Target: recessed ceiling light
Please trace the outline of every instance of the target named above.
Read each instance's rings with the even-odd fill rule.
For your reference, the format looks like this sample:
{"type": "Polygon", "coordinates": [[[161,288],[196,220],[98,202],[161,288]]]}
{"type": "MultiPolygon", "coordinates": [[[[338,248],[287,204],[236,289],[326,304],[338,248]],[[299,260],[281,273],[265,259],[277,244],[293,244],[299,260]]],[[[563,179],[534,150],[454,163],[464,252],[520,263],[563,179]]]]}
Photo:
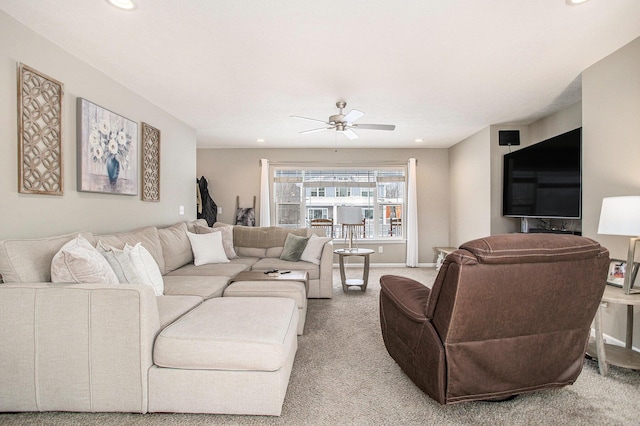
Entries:
{"type": "Polygon", "coordinates": [[[257,139],[257,142],[260,143],[264,143],[265,141],[265,139],[257,139]]]}
{"type": "Polygon", "coordinates": [[[571,6],[578,5],[584,3],[589,0],[566,0],[566,4],[571,6]]]}
{"type": "Polygon", "coordinates": [[[110,4],[118,8],[125,10],[132,10],[136,8],[136,7],[135,3],[131,0],[107,0],[110,4]]]}
{"type": "Polygon", "coordinates": [[[421,138],[417,138],[413,141],[417,143],[422,143],[424,140],[421,138]]]}

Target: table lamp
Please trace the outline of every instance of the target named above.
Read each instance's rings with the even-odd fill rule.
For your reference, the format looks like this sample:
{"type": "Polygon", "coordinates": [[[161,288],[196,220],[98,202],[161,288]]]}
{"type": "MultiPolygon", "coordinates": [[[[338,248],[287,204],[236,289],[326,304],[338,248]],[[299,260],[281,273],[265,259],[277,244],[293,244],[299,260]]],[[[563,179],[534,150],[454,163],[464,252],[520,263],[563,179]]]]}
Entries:
{"type": "Polygon", "coordinates": [[[361,207],[355,206],[337,206],[337,222],[343,225],[347,226],[349,234],[349,246],[348,250],[351,251],[353,250],[353,243],[354,227],[357,225],[362,225],[362,211],[361,207]]]}
{"type": "Polygon", "coordinates": [[[627,260],[627,268],[624,276],[623,287],[624,294],[638,293],[640,290],[633,290],[632,274],[635,257],[635,248],[640,236],[640,196],[619,196],[617,197],[607,197],[603,198],[599,224],[598,229],[598,234],[627,236],[631,237],[629,241],[629,246],[627,260]]]}

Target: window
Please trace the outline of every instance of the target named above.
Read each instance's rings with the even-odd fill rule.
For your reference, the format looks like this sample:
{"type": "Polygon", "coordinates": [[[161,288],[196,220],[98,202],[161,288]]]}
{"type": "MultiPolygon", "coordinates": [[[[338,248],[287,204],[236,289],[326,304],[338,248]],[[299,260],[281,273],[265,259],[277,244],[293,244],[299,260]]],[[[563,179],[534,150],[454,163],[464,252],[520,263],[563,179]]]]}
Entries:
{"type": "Polygon", "coordinates": [[[318,218],[334,220],[337,238],[341,238],[341,227],[335,220],[338,205],[362,206],[362,217],[365,222],[365,238],[403,238],[402,217],[404,212],[406,180],[406,167],[399,166],[370,168],[366,167],[354,168],[318,168],[274,167],[274,197],[276,217],[276,225],[286,227],[308,227],[311,219],[318,218]]]}
{"type": "Polygon", "coordinates": [[[325,195],[325,189],[324,187],[321,187],[317,188],[310,188],[309,191],[311,197],[324,197],[325,195]]]}
{"type": "Polygon", "coordinates": [[[347,197],[351,196],[351,188],[345,187],[340,187],[336,188],[336,196],[339,197],[347,197]]]}
{"type": "Polygon", "coordinates": [[[308,217],[309,221],[312,219],[328,219],[328,209],[326,208],[309,208],[307,217],[308,217]]]}

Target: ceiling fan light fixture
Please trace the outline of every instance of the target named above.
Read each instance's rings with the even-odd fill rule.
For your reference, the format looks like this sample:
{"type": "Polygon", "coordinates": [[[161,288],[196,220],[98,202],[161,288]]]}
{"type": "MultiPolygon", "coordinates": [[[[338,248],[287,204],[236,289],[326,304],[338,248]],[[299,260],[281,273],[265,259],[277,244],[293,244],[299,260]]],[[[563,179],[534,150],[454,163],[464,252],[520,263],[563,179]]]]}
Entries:
{"type": "Polygon", "coordinates": [[[339,101],[335,104],[339,109],[339,114],[333,115],[329,117],[328,121],[300,116],[291,115],[290,117],[293,118],[319,122],[321,122],[329,126],[320,128],[307,130],[299,132],[299,134],[306,134],[326,130],[336,130],[336,133],[340,133],[350,139],[356,139],[360,136],[351,129],[386,130],[394,130],[396,125],[376,124],[357,124],[353,122],[364,115],[364,112],[356,110],[352,110],[346,114],[343,113],[343,109],[347,106],[345,101],[339,101]]]}
{"type": "Polygon", "coordinates": [[[131,0],[107,0],[107,2],[113,6],[118,8],[124,10],[130,11],[136,9],[136,4],[131,0]]]}

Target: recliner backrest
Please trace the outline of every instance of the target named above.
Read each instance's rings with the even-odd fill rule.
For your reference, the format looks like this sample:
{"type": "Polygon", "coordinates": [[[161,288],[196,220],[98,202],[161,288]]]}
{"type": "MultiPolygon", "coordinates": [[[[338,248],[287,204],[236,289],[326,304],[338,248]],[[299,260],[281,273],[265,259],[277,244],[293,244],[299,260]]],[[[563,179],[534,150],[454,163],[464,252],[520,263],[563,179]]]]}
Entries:
{"type": "Polygon", "coordinates": [[[608,251],[591,239],[569,235],[533,234],[508,234],[493,236],[468,242],[446,258],[434,283],[426,309],[426,316],[431,319],[443,343],[472,342],[528,335],[545,334],[579,329],[589,325],[605,288],[601,278],[609,263],[608,251]]]}

